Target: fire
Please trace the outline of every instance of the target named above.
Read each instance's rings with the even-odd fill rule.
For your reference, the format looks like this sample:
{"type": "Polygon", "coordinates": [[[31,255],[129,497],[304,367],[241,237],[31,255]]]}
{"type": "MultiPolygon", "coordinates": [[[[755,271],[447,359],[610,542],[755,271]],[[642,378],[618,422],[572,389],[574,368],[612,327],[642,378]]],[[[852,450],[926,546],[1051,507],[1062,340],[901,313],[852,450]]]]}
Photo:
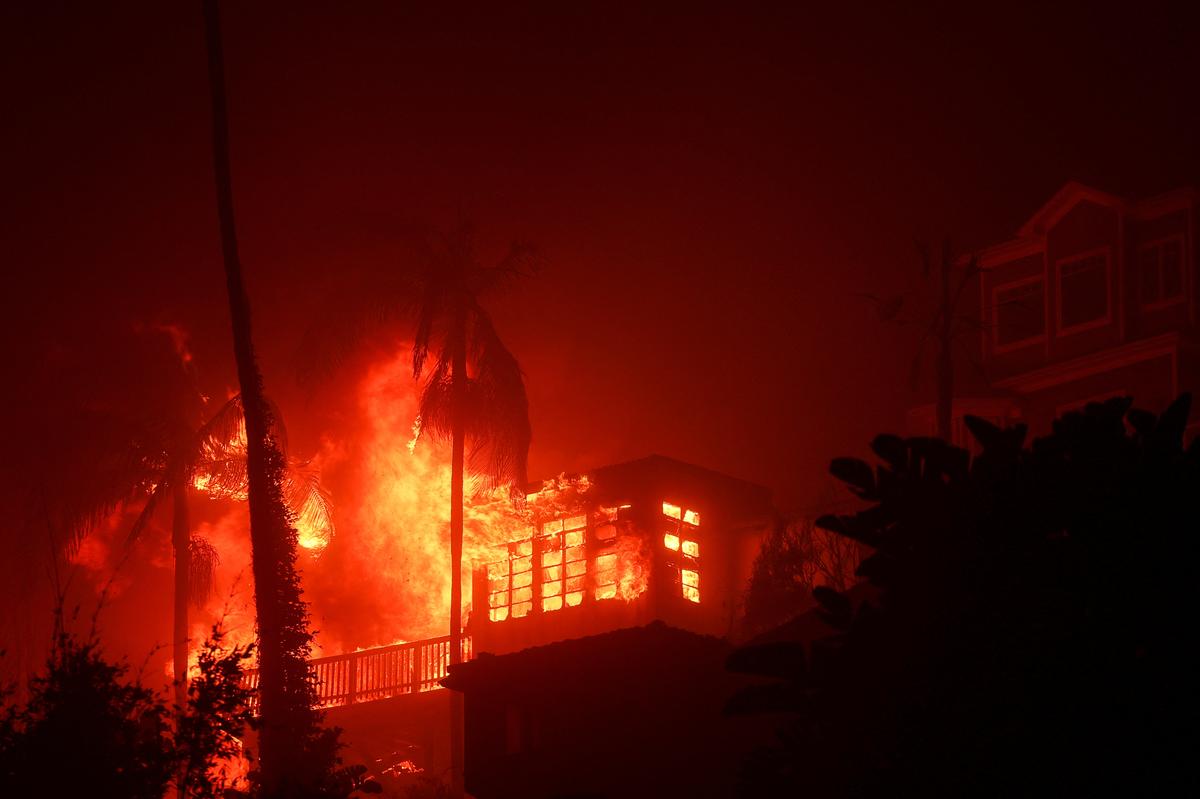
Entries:
{"type": "Polygon", "coordinates": [[[681,595],[690,602],[700,603],[700,543],[696,538],[699,532],[700,515],[696,510],[687,509],[665,500],[662,504],[662,514],[666,521],[662,540],[664,548],[673,554],[669,566],[673,570],[681,595]]]}

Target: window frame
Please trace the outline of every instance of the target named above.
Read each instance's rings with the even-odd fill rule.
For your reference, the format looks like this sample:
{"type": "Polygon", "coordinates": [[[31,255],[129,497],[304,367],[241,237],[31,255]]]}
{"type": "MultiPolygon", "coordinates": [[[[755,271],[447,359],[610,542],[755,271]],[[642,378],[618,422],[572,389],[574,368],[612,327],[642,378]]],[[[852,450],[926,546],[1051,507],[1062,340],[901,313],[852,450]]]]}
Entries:
{"type": "Polygon", "coordinates": [[[1113,323],[1112,248],[1106,245],[1055,260],[1055,284],[1056,290],[1055,313],[1055,331],[1056,337],[1068,336],[1107,326],[1113,323]],[[1106,310],[1104,317],[1069,326],[1063,326],[1063,293],[1062,288],[1063,268],[1072,264],[1097,257],[1103,256],[1104,266],[1106,310]]]}
{"type": "Polygon", "coordinates": [[[991,303],[993,321],[992,328],[992,351],[996,354],[1002,354],[1045,342],[1047,338],[1046,311],[1047,307],[1046,286],[1045,274],[1037,274],[991,286],[991,303]],[[998,295],[1003,292],[1035,283],[1042,283],[1042,331],[1032,336],[1010,342],[1001,343],[999,337],[1000,332],[998,295]]]}
{"type": "Polygon", "coordinates": [[[1158,310],[1185,304],[1190,293],[1190,271],[1187,267],[1188,263],[1186,243],[1186,235],[1182,232],[1177,232],[1143,242],[1137,248],[1135,261],[1138,265],[1138,289],[1139,307],[1143,310],[1158,310]],[[1166,243],[1178,240],[1180,257],[1180,295],[1169,299],[1161,299],[1162,275],[1162,248],[1166,243]],[[1156,250],[1155,268],[1158,273],[1159,299],[1148,302],[1143,294],[1144,288],[1143,276],[1141,272],[1141,260],[1143,252],[1152,248],[1156,250]]]}
{"type": "Polygon", "coordinates": [[[665,520],[658,536],[660,544],[667,553],[669,572],[673,589],[672,596],[691,605],[700,605],[703,594],[703,543],[700,533],[703,514],[694,508],[663,501],[660,519],[665,520]],[[668,505],[678,511],[678,516],[667,511],[668,505]],[[694,584],[689,584],[685,579],[685,574],[692,577],[694,584]],[[693,552],[688,552],[689,543],[693,548],[693,552]],[[673,547],[668,539],[674,539],[673,547]]]}

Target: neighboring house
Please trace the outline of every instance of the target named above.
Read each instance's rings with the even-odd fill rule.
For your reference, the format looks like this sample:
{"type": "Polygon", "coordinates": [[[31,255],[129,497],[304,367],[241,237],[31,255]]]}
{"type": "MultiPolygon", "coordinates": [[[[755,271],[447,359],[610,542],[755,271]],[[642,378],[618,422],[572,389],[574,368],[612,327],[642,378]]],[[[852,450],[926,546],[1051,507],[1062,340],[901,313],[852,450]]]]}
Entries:
{"type": "MultiPolygon", "coordinates": [[[[967,413],[1000,423],[1027,422],[1034,436],[1049,432],[1052,420],[1063,413],[1112,396],[1133,395],[1136,405],[1160,413],[1179,393],[1200,389],[1200,332],[1197,315],[1200,286],[1195,237],[1200,218],[1200,195],[1189,187],[1138,202],[1124,199],[1072,181],[1059,191],[1021,227],[1015,238],[977,252],[982,270],[978,285],[980,334],[974,348],[989,385],[971,389],[972,376],[960,367],[954,418],[954,443],[969,444],[961,419],[967,413]]],[[[931,434],[934,428],[933,405],[924,405],[910,411],[910,433],[931,434]]]]}
{"type": "Polygon", "coordinates": [[[758,718],[722,717],[724,704],[748,681],[723,668],[731,645],[714,637],[699,635],[657,623],[537,647],[501,656],[479,655],[474,660],[452,667],[443,685],[464,694],[465,738],[465,788],[476,799],[501,799],[717,797],[733,796],[738,771],[751,749],[770,740],[772,726],[758,718]]]}

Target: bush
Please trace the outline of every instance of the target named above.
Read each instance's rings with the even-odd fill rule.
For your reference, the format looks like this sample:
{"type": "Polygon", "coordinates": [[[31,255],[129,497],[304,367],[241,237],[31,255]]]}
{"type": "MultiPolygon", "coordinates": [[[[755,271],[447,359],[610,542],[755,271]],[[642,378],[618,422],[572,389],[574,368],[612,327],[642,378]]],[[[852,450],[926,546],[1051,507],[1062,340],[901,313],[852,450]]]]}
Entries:
{"type": "Polygon", "coordinates": [[[775,679],[735,697],[728,713],[790,713],[776,746],[758,752],[743,772],[747,796],[805,792],[815,796],[938,795],[1080,795],[1095,793],[1157,794],[1195,782],[1187,766],[1194,748],[1196,633],[1194,618],[1200,486],[1200,447],[1182,445],[1190,400],[1185,395],[1160,417],[1131,409],[1128,398],[1093,404],[1056,422],[1052,434],[1024,448],[1025,428],[1002,430],[970,417],[966,422],[983,449],[977,459],[936,439],[878,436],[872,447],[883,463],[874,469],[860,461],[839,458],[830,470],[873,506],[855,515],[821,518],[819,525],[874,549],[857,571],[879,590],[879,599],[852,612],[845,596],[828,588],[814,592],[823,614],[841,633],[811,649],[779,644],[739,650],[730,659],[730,668],[775,679]]]}

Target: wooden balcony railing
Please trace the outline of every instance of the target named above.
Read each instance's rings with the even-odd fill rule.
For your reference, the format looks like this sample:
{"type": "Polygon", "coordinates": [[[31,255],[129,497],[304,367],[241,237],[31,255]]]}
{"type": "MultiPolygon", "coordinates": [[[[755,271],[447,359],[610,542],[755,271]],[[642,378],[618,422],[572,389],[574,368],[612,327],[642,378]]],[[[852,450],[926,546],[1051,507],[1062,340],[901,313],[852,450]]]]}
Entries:
{"type": "MultiPolygon", "coordinates": [[[[449,662],[450,637],[435,638],[313,659],[311,663],[317,680],[318,706],[324,708],[368,702],[405,694],[411,694],[440,689],[439,681],[446,676],[449,662]]],[[[247,670],[243,676],[242,685],[256,691],[253,705],[257,706],[258,670],[247,670]]],[[[464,660],[471,657],[470,637],[464,636],[462,640],[464,660]]]]}

